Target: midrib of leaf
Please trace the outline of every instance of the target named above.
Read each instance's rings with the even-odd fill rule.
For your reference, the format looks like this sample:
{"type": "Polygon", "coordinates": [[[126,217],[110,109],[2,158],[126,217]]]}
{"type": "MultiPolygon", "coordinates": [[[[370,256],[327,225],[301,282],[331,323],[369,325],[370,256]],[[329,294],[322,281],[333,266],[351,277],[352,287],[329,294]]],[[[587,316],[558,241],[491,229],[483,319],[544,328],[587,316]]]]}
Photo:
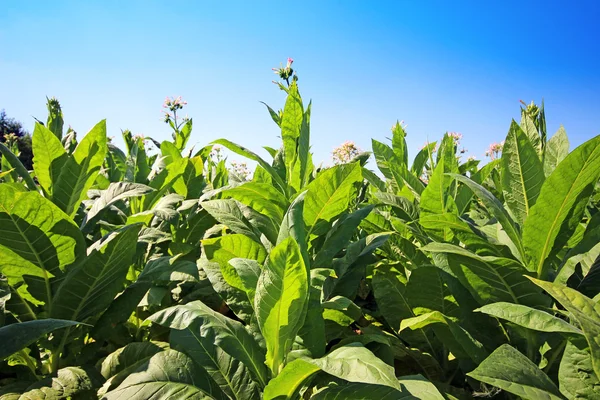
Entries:
{"type": "Polygon", "coordinates": [[[543,270],[543,266],[546,258],[550,240],[550,236],[549,233],[553,232],[557,222],[558,216],[562,214],[565,204],[571,195],[575,186],[582,172],[586,170],[587,165],[590,163],[589,157],[585,162],[583,166],[577,174],[576,178],[571,185],[569,191],[566,196],[565,196],[557,214],[552,223],[550,230],[547,232],[542,254],[540,258],[536,267],[537,276],[540,280],[543,270]]]}
{"type": "Polygon", "coordinates": [[[15,220],[14,221],[13,215],[7,208],[0,204],[0,206],[7,214],[21,235],[21,236],[28,246],[31,252],[36,258],[42,270],[44,277],[47,298],[48,304],[48,313],[50,314],[52,307],[52,303],[51,288],[47,271],[45,266],[40,258],[38,253],[33,246],[25,234],[20,228],[15,220]]]}

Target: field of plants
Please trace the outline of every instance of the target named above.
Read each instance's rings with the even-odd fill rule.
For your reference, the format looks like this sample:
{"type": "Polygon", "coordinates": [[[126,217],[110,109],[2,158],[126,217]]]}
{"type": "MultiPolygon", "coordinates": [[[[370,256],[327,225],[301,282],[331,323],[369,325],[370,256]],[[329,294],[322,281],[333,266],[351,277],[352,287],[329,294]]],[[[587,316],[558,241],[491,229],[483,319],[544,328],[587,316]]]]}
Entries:
{"type": "Polygon", "coordinates": [[[301,99],[296,78],[289,65],[278,70],[287,99],[282,110],[266,109],[281,131],[281,147],[266,148],[270,159],[261,158],[254,150],[221,138],[201,149],[187,150],[193,120],[177,115],[186,103],[178,98],[165,101],[165,118],[174,139],[160,142],[123,131],[124,149],[117,148],[107,136],[105,120],[100,122],[81,138],[65,126],[59,102],[48,100],[48,121],[36,123],[32,138],[33,171],[25,169],[9,140],[0,145],[0,400],[54,399],[378,399],[600,399],[600,135],[571,151],[565,129],[547,135],[544,109],[533,104],[522,107],[520,122],[510,122],[503,148],[492,149],[493,160],[480,168],[480,161],[462,159],[456,136],[446,133],[438,143],[429,143],[409,160],[405,127],[395,124],[389,144],[372,140],[372,150],[326,168],[315,167],[310,150],[311,105],[301,99]],[[258,164],[251,178],[228,167],[216,145],[258,164]]]}

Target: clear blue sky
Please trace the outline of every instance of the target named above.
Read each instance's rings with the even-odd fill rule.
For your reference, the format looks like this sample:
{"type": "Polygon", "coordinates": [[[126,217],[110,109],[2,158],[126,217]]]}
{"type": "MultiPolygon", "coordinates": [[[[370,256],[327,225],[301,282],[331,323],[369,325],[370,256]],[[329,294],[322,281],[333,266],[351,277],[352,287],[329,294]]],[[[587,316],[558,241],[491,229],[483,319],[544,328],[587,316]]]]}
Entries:
{"type": "Polygon", "coordinates": [[[413,155],[428,139],[436,140],[446,131],[462,132],[468,153],[482,159],[487,144],[504,139],[511,119],[519,117],[519,102],[545,99],[549,132],[563,124],[574,146],[600,133],[600,2],[592,1],[498,1],[299,1],[40,1],[0,0],[0,108],[32,130],[34,117],[46,119],[45,96],[55,96],[62,102],[66,121],[82,135],[100,119],[107,118],[110,136],[120,137],[121,128],[163,140],[169,137],[168,127],[161,121],[161,106],[165,96],[181,96],[189,102],[186,112],[194,118],[193,144],[203,145],[222,136],[258,151],[262,145],[278,146],[278,131],[259,100],[279,109],[285,97],[272,83],[272,68],[292,56],[300,79],[300,90],[306,101],[313,98],[312,145],[316,160],[329,161],[332,148],[349,139],[364,149],[370,150],[370,138],[384,140],[396,119],[408,123],[408,143],[413,155]]]}

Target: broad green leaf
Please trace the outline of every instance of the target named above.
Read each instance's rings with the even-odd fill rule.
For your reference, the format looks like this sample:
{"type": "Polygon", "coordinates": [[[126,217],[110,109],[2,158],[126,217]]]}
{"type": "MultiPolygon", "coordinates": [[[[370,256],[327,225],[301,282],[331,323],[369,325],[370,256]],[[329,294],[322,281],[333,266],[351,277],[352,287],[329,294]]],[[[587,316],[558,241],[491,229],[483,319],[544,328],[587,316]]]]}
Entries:
{"type": "Polygon", "coordinates": [[[287,192],[287,186],[274,168],[260,157],[256,154],[250,151],[244,147],[236,144],[225,139],[220,139],[215,141],[210,144],[217,144],[221,145],[238,154],[246,157],[256,162],[271,175],[271,177],[275,183],[281,190],[282,194],[287,192]]]}
{"type": "Polygon", "coordinates": [[[140,366],[136,371],[131,373],[117,388],[107,393],[102,400],[140,400],[177,398],[178,400],[227,399],[226,396],[209,376],[206,371],[196,364],[186,355],[175,350],[166,350],[156,354],[140,366]]]}
{"type": "MultiPolygon", "coordinates": [[[[372,147],[374,156],[378,167],[382,174],[387,180],[392,181],[395,179],[391,171],[391,164],[394,164],[397,160],[392,148],[389,146],[376,140],[372,139],[372,147]]],[[[401,185],[403,183],[398,181],[397,185],[401,185]]]]}
{"type": "Polygon", "coordinates": [[[176,349],[185,353],[206,370],[226,394],[230,395],[234,394],[234,398],[248,398],[259,389],[251,382],[253,380],[263,387],[267,384],[268,373],[265,363],[265,355],[263,350],[240,322],[230,319],[211,309],[200,301],[195,301],[185,305],[172,307],[158,312],[149,318],[153,322],[174,329],[171,333],[171,345],[176,349]]]}
{"type": "Polygon", "coordinates": [[[531,116],[523,112],[522,111],[522,116],[520,124],[521,129],[522,129],[530,141],[531,144],[537,153],[541,155],[541,150],[543,146],[538,130],[531,116]]]}
{"type": "Polygon", "coordinates": [[[502,186],[506,203],[513,213],[517,222],[522,226],[537,198],[545,178],[542,164],[536,151],[527,137],[516,122],[513,119],[503,147],[501,160],[502,164],[502,186]]]}
{"type": "Polygon", "coordinates": [[[4,157],[12,169],[22,178],[26,185],[29,190],[36,191],[37,187],[33,179],[23,165],[19,159],[2,143],[0,143],[0,158],[4,157]]]}
{"type": "Polygon", "coordinates": [[[567,341],[563,355],[560,364],[558,375],[558,379],[560,390],[565,397],[569,399],[591,399],[600,398],[600,380],[594,372],[591,359],[591,355],[584,340],[578,340],[576,341],[567,341]]]}
{"type": "Polygon", "coordinates": [[[168,344],[163,342],[133,342],[119,349],[112,353],[103,360],[101,366],[100,371],[103,377],[107,380],[101,390],[102,394],[114,389],[122,383],[124,379],[139,368],[143,364],[156,354],[168,348],[168,344]]]}
{"type": "Polygon", "coordinates": [[[403,392],[406,392],[421,400],[441,400],[447,398],[441,394],[434,384],[428,381],[422,375],[413,375],[411,376],[403,376],[399,378],[399,383],[401,384],[403,392]]]}
{"type": "Polygon", "coordinates": [[[484,361],[474,370],[467,374],[469,376],[479,381],[492,385],[526,399],[537,400],[563,400],[562,396],[550,378],[531,361],[525,356],[509,345],[505,344],[497,349],[484,361]]]}
{"type": "Polygon", "coordinates": [[[206,239],[202,241],[203,255],[198,262],[199,267],[203,268],[215,290],[223,299],[239,318],[246,322],[250,321],[254,312],[253,308],[249,301],[244,284],[235,268],[228,262],[232,259],[241,258],[255,260],[260,264],[264,263],[267,255],[266,251],[262,245],[243,235],[234,234],[212,239],[206,239]]]}
{"type": "Polygon", "coordinates": [[[283,218],[280,228],[276,244],[279,244],[289,237],[294,238],[300,247],[301,249],[306,248],[306,228],[303,215],[304,203],[307,191],[306,191],[299,194],[289,206],[283,218]]]}
{"type": "Polygon", "coordinates": [[[518,228],[511,217],[500,202],[494,195],[482,186],[464,176],[456,174],[452,174],[451,176],[469,187],[482,202],[490,213],[493,216],[497,219],[502,227],[519,252],[516,255],[518,259],[523,259],[524,255],[524,250],[521,241],[520,233],[518,228]]]}
{"type": "Polygon", "coordinates": [[[0,328],[0,361],[14,353],[32,344],[45,335],[53,331],[71,326],[79,324],[75,321],[55,319],[41,319],[37,320],[11,324],[0,328]]]}
{"type": "Polygon", "coordinates": [[[175,137],[175,144],[176,148],[180,151],[184,150],[187,143],[188,142],[192,132],[193,123],[192,122],[192,117],[185,122],[185,123],[178,132],[175,137]]]}
{"type": "Polygon", "coordinates": [[[374,206],[366,206],[350,214],[344,215],[338,219],[329,231],[321,248],[317,253],[314,261],[311,265],[311,268],[328,267],[333,259],[342,249],[346,247],[354,235],[359,224],[371,211],[374,206]]]}
{"type": "Polygon", "coordinates": [[[91,368],[70,366],[58,370],[55,377],[49,376],[29,386],[19,399],[26,400],[32,399],[39,400],[78,399],[92,398],[96,398],[96,389],[101,383],[102,378],[95,369],[91,368]]]}
{"type": "Polygon", "coordinates": [[[106,238],[95,243],[88,249],[87,257],[69,272],[58,288],[50,315],[55,318],[69,319],[82,321],[106,309],[121,290],[126,278],[127,272],[132,263],[136,250],[137,237],[141,227],[140,225],[130,225],[108,235],[106,238]]]}
{"type": "Polygon", "coordinates": [[[272,249],[268,260],[259,279],[256,291],[255,304],[256,314],[261,331],[265,339],[267,347],[266,363],[275,377],[280,372],[286,360],[287,353],[291,350],[294,339],[304,322],[308,297],[308,268],[305,264],[299,247],[296,241],[290,237],[272,249]]]}
{"type": "Polygon", "coordinates": [[[600,303],[596,302],[573,289],[567,287],[536,279],[530,278],[534,283],[543,289],[553,297],[566,309],[570,312],[572,316],[578,323],[589,345],[592,360],[592,364],[597,377],[600,379],[600,303]]]}
{"type": "MultiPolygon", "coordinates": [[[[28,288],[28,293],[39,301],[51,302],[52,296],[52,290],[50,284],[52,278],[61,276],[65,270],[77,260],[84,251],[85,245],[83,236],[71,219],[56,206],[36,192],[26,192],[18,191],[9,184],[0,184],[0,272],[8,277],[9,284],[13,286],[27,279],[31,282],[39,283],[34,287],[28,288]]],[[[28,296],[27,300],[34,300],[28,296]]]]}
{"type": "Polygon", "coordinates": [[[254,305],[254,301],[258,280],[260,276],[262,268],[257,261],[243,258],[232,258],[229,262],[230,265],[234,267],[239,277],[244,290],[247,294],[251,304],[254,305]]]}
{"type": "Polygon", "coordinates": [[[519,262],[506,258],[491,256],[480,256],[461,247],[445,243],[430,243],[421,250],[436,253],[445,253],[448,257],[449,264],[452,272],[458,279],[470,292],[480,305],[503,301],[518,304],[533,306],[548,306],[548,300],[535,285],[531,285],[525,276],[528,272],[519,262]]]}
{"type": "Polygon", "coordinates": [[[585,204],[591,193],[589,187],[597,182],[600,177],[600,135],[581,145],[571,153],[559,164],[551,175],[545,180],[535,205],[531,210],[523,229],[523,245],[528,256],[531,270],[536,271],[538,277],[543,277],[546,269],[546,260],[556,246],[564,244],[556,241],[559,235],[570,236],[566,234],[574,229],[573,223],[578,224],[584,211],[583,207],[576,207],[578,203],[585,204]]]}
{"type": "Polygon", "coordinates": [[[307,238],[324,233],[328,228],[331,221],[340,214],[348,209],[352,196],[356,190],[356,184],[362,181],[361,167],[358,163],[338,165],[326,170],[318,175],[316,179],[308,186],[308,190],[304,202],[304,221],[308,229],[307,238]]]}
{"type": "Polygon", "coordinates": [[[46,194],[51,198],[55,185],[57,185],[62,170],[68,158],[68,156],[59,138],[43,125],[36,122],[32,138],[33,164],[34,172],[39,183],[46,194]]]}
{"type": "MultiPolygon", "coordinates": [[[[398,400],[403,399],[410,400],[423,399],[423,397],[415,397],[405,390],[401,391],[387,386],[361,383],[349,383],[345,384],[332,386],[327,387],[311,397],[310,400],[337,400],[341,399],[352,400],[370,400],[374,399],[383,400],[398,400]]],[[[443,400],[443,396],[439,399],[443,400]]]]}
{"type": "Polygon", "coordinates": [[[579,335],[583,334],[580,330],[567,322],[546,312],[518,304],[514,304],[502,302],[489,304],[475,310],[498,318],[506,320],[520,326],[537,331],[566,333],[579,335]]]}
{"type": "Polygon", "coordinates": [[[264,400],[277,399],[290,399],[302,384],[318,371],[322,371],[336,377],[350,382],[380,385],[400,390],[401,386],[395,376],[393,368],[378,358],[370,351],[357,343],[338,348],[322,358],[316,359],[297,359],[288,364],[277,377],[271,380],[265,389],[264,400]]]}
{"type": "Polygon", "coordinates": [[[100,212],[118,201],[133,197],[137,197],[142,196],[155,190],[145,185],[129,182],[117,182],[115,183],[111,183],[107,189],[101,192],[100,196],[94,200],[92,206],[86,215],[86,222],[92,219],[100,212]]]}
{"type": "Polygon", "coordinates": [[[413,330],[420,329],[432,324],[440,323],[446,325],[450,333],[450,335],[443,331],[437,331],[436,335],[442,342],[446,344],[455,355],[462,358],[469,358],[477,364],[481,363],[488,355],[482,344],[475,339],[465,330],[450,318],[438,311],[434,311],[411,318],[402,319],[400,326],[400,332],[408,328],[413,330]]]}
{"type": "Polygon", "coordinates": [[[437,142],[432,142],[425,145],[414,158],[411,168],[411,170],[415,175],[420,177],[429,159],[432,158],[432,153],[436,147],[437,142]]]}
{"type": "Polygon", "coordinates": [[[287,201],[284,196],[271,185],[266,183],[246,182],[246,183],[222,192],[223,196],[232,198],[252,208],[258,212],[274,220],[277,224],[281,224],[284,213],[288,206],[287,201]]]}
{"type": "Polygon", "coordinates": [[[76,213],[81,203],[87,196],[87,192],[93,184],[103,164],[107,150],[106,121],[104,120],[93,127],[78,145],[74,152],[64,163],[61,167],[57,180],[53,181],[52,198],[53,202],[59,206],[65,213],[72,216],[76,213]]]}
{"type": "Polygon", "coordinates": [[[203,209],[207,211],[214,219],[226,226],[234,232],[238,234],[242,234],[259,243],[260,243],[260,232],[254,227],[250,223],[246,217],[245,217],[236,200],[229,199],[227,200],[217,200],[205,201],[200,203],[203,209]]]}
{"type": "Polygon", "coordinates": [[[144,196],[142,212],[143,211],[152,209],[166,194],[183,175],[188,164],[189,163],[187,159],[182,158],[174,161],[150,180],[149,186],[156,190],[144,196]]]}

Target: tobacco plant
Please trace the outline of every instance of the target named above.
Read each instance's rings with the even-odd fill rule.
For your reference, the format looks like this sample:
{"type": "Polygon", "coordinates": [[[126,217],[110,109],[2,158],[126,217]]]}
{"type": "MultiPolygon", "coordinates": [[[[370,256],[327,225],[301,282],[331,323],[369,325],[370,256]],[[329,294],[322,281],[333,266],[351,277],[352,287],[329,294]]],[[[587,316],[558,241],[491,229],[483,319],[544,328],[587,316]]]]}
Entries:
{"type": "Polygon", "coordinates": [[[598,190],[600,174],[600,136],[571,151],[564,128],[547,140],[544,110],[533,103],[523,108],[521,123],[512,122],[500,157],[480,168],[477,160],[462,161],[456,134],[448,134],[438,143],[429,143],[409,162],[405,127],[399,122],[392,129],[391,145],[373,140],[373,154],[379,173],[368,168],[370,153],[355,153],[329,168],[315,168],[310,150],[311,103],[305,107],[291,61],[277,70],[286,99],[282,110],[266,109],[281,131],[279,148],[265,147],[270,159],[222,138],[196,151],[185,148],[192,133],[192,120],[176,115],[187,104],[179,98],[167,98],[165,119],[174,139],[161,142],[123,131],[124,151],[112,143],[103,120],[79,140],[72,129],[63,134],[63,113],[57,100],[48,100],[49,119],[36,124],[33,136],[34,170],[28,172],[11,149],[1,144],[0,197],[0,399],[295,399],[372,399],[466,399],[476,397],[539,399],[594,399],[600,395],[600,280],[598,190]],[[227,169],[221,146],[258,164],[250,180],[227,169]]]}

